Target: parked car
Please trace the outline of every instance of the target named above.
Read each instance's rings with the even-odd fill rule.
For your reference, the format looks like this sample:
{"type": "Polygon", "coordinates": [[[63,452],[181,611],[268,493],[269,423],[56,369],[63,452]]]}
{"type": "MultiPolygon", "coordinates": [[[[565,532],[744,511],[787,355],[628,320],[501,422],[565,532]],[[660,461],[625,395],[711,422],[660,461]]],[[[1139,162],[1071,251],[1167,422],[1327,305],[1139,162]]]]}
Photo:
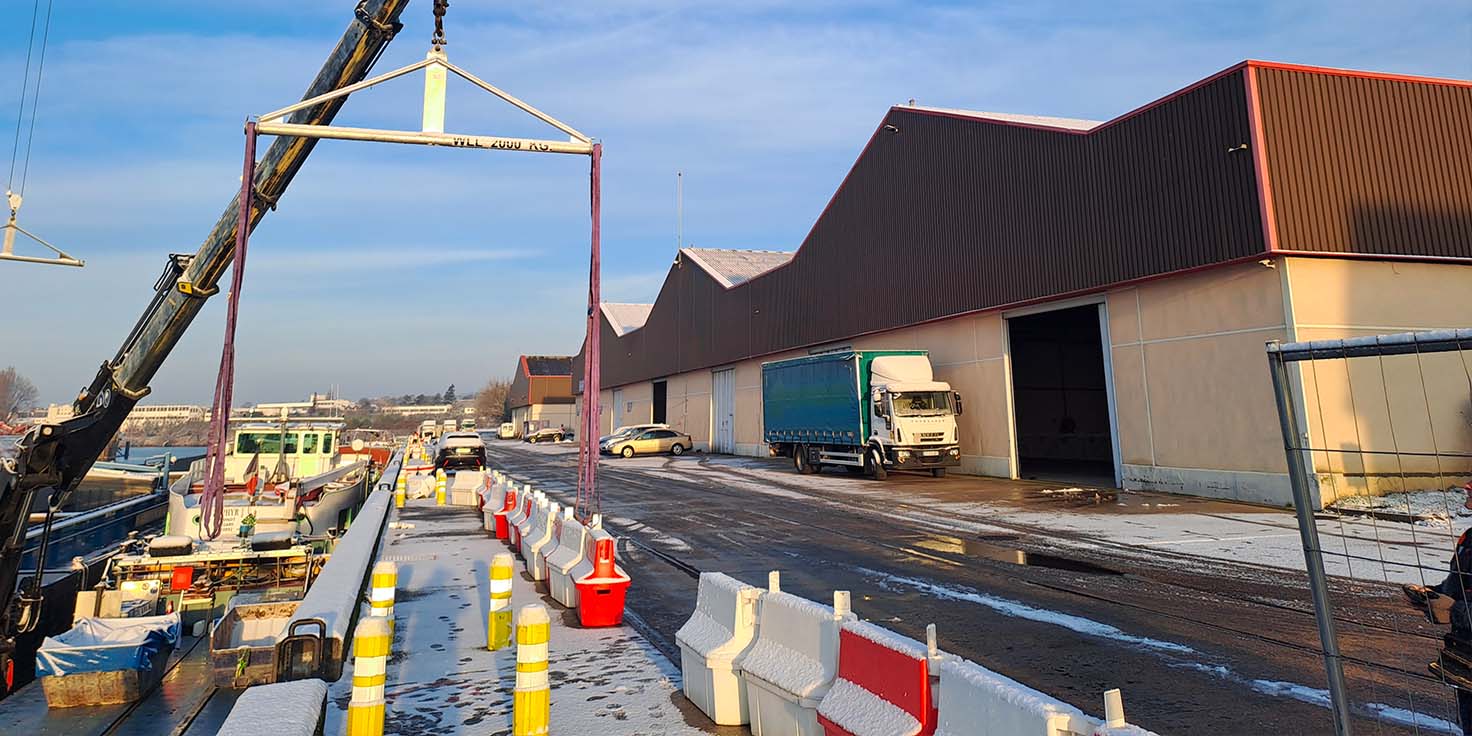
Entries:
{"type": "Polygon", "coordinates": [[[613,433],[600,437],[599,446],[600,453],[611,454],[610,447],[615,443],[630,438],[639,433],[652,429],[669,429],[669,425],[661,423],[649,423],[645,424],[627,425],[615,429],[613,433]]]}
{"type": "Polygon", "coordinates": [[[484,443],[479,435],[473,432],[453,432],[443,436],[438,445],[435,460],[436,469],[453,470],[467,469],[472,470],[483,470],[486,466],[486,451],[484,443]]]}
{"type": "Polygon", "coordinates": [[[626,438],[615,441],[609,445],[608,453],[628,458],[638,454],[654,454],[668,452],[676,456],[681,455],[693,446],[690,436],[678,432],[667,428],[655,428],[644,430],[626,438]]]}
{"type": "Polygon", "coordinates": [[[531,443],[554,442],[560,442],[569,439],[573,436],[571,430],[559,428],[544,428],[531,433],[524,438],[525,442],[531,443]]]}

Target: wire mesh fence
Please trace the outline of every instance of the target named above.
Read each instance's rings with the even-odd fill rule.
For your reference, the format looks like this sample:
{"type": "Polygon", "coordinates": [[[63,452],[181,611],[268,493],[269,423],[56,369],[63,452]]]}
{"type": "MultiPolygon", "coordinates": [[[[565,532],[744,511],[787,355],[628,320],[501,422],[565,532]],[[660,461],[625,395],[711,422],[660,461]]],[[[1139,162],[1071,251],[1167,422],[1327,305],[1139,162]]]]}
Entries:
{"type": "Polygon", "coordinates": [[[1270,343],[1267,348],[1328,683],[1328,695],[1336,733],[1472,733],[1472,556],[1472,383],[1472,329],[1384,335],[1287,344],[1270,343]]]}

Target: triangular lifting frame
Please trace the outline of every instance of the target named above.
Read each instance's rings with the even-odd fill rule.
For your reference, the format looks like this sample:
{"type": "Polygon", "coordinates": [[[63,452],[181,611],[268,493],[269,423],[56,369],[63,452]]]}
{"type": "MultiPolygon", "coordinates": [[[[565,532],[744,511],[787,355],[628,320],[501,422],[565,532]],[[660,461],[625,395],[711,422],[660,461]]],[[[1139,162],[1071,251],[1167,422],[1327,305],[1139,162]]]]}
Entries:
{"type": "Polygon", "coordinates": [[[85,265],[84,261],[71,256],[45,240],[21,227],[17,222],[17,215],[22,200],[20,195],[7,191],[7,197],[11,212],[9,219],[0,229],[0,260],[7,260],[32,263],[81,267],[85,265]],[[57,255],[50,258],[14,254],[15,237],[17,232],[53,252],[57,255]]]}
{"type": "Polygon", "coordinates": [[[256,128],[257,134],[399,143],[499,150],[592,155],[594,141],[573,128],[449,62],[442,49],[432,49],[423,61],[317,96],[260,116],[256,128]],[[423,120],[421,131],[385,130],[284,122],[293,113],[420,70],[426,70],[423,120]],[[443,128],[447,70],[546,123],[569,135],[569,141],[558,141],[494,136],[444,133],[443,128]]]}

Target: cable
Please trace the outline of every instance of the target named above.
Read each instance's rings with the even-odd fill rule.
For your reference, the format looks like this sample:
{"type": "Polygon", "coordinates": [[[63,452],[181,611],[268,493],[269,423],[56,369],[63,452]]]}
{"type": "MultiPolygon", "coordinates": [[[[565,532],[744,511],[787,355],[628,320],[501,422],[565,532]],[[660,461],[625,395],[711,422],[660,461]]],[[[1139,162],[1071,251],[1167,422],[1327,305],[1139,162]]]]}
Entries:
{"type": "Polygon", "coordinates": [[[54,0],[48,0],[48,7],[43,29],[43,36],[38,63],[38,70],[35,89],[32,96],[31,107],[31,120],[27,137],[27,144],[25,158],[22,170],[21,186],[17,193],[23,194],[26,186],[30,161],[41,88],[44,72],[44,66],[49,39],[49,29],[54,0]]]}
{"type": "Polygon", "coordinates": [[[34,47],[34,33],[36,21],[39,16],[39,0],[35,0],[33,7],[33,15],[31,27],[28,39],[28,48],[25,69],[22,79],[22,89],[17,117],[15,136],[12,151],[7,189],[13,189],[15,165],[17,158],[20,136],[24,115],[25,101],[29,85],[29,73],[32,52],[34,47]]]}

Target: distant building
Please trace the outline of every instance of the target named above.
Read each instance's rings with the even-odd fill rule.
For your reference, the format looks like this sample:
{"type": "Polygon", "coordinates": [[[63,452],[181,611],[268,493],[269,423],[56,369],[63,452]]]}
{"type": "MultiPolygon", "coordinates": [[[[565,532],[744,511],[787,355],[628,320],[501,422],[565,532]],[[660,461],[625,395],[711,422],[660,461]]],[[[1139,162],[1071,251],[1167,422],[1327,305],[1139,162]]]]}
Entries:
{"type": "Polygon", "coordinates": [[[384,414],[404,416],[431,415],[440,415],[449,413],[453,408],[453,404],[428,404],[426,405],[391,405],[379,407],[379,412],[384,414]]]}
{"type": "Polygon", "coordinates": [[[508,394],[507,403],[519,436],[544,428],[574,427],[574,401],[571,382],[572,356],[531,356],[523,355],[519,359],[508,394]]]}
{"type": "Polygon", "coordinates": [[[145,424],[156,425],[170,425],[193,421],[204,421],[211,413],[208,407],[193,405],[136,405],[121,426],[121,431],[127,431],[145,424]]]}
{"type": "Polygon", "coordinates": [[[32,418],[43,418],[46,424],[56,424],[75,415],[72,404],[50,404],[44,412],[44,417],[36,417],[33,410],[32,418]]]}
{"type": "Polygon", "coordinates": [[[259,403],[247,409],[247,415],[279,417],[284,411],[288,416],[328,415],[340,415],[355,407],[355,402],[345,399],[335,399],[325,394],[320,394],[313,392],[306,401],[296,402],[277,402],[259,403]]]}

